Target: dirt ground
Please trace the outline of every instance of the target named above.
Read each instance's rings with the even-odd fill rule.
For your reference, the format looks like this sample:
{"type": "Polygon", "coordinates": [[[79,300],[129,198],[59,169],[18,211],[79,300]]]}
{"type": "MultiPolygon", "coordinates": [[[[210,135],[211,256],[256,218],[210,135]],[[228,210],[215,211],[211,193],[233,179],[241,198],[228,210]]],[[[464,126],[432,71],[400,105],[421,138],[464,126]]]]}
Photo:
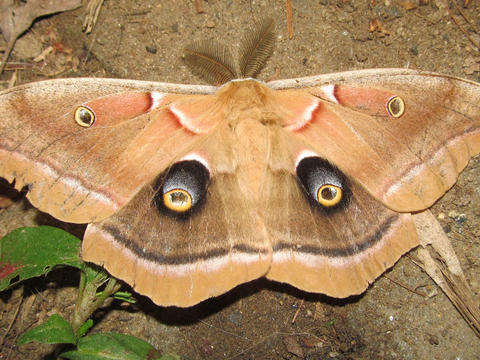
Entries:
{"type": "MultiPolygon", "coordinates": [[[[441,0],[432,0],[412,10],[406,10],[406,2],[395,1],[335,0],[292,0],[294,36],[288,39],[284,1],[211,0],[203,3],[204,13],[196,13],[193,1],[106,0],[95,27],[88,36],[81,30],[86,6],[73,11],[40,19],[19,41],[9,61],[28,64],[51,44],[59,51],[46,56],[44,65],[18,71],[17,84],[54,77],[115,77],[181,83],[203,83],[188,71],[181,59],[183,45],[195,39],[219,39],[236,46],[239,36],[255,21],[270,16],[276,20],[278,37],[275,52],[260,76],[262,80],[292,78],[355,69],[390,67],[412,68],[435,71],[480,81],[480,54],[448,14],[441,0]],[[381,31],[369,32],[370,21],[381,20],[381,31]]],[[[361,296],[340,300],[304,293],[287,285],[260,280],[240,286],[224,295],[188,309],[161,308],[140,295],[136,305],[115,304],[96,313],[93,332],[116,331],[137,336],[148,341],[163,352],[174,352],[189,359],[479,359],[480,341],[441,291],[414,263],[415,251],[411,251],[361,296]],[[427,296],[418,295],[413,289],[427,296]]],[[[0,359],[41,359],[51,354],[52,346],[34,344],[18,347],[14,344],[20,335],[56,311],[69,317],[75,302],[76,272],[60,268],[43,279],[33,281],[0,295],[0,334],[7,332],[0,350],[0,359]]],[[[462,174],[457,184],[432,209],[451,239],[472,289],[477,295],[480,290],[480,157],[476,156],[462,174]]],[[[0,213],[0,236],[16,227],[40,223],[57,224],[55,220],[35,210],[25,201],[18,201],[0,213]]],[[[464,13],[480,27],[480,2],[473,0],[464,13]]],[[[471,31],[463,19],[455,17],[478,43],[480,36],[471,31]]],[[[4,89],[13,72],[7,71],[1,78],[4,89]]],[[[73,227],[78,233],[83,228],[73,227]]]]}

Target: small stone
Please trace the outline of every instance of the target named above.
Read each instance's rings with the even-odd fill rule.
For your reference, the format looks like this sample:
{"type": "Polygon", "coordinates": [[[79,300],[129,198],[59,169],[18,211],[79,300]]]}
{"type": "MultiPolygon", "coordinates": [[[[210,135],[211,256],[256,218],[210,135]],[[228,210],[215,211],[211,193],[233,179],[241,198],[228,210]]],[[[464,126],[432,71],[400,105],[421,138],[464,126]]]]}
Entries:
{"type": "Polygon", "coordinates": [[[360,52],[360,51],[355,53],[356,60],[359,62],[365,62],[368,58],[368,52],[364,51],[365,52],[360,52]]]}
{"type": "Polygon", "coordinates": [[[459,214],[455,219],[456,224],[458,225],[462,225],[467,221],[467,217],[466,214],[459,214]]]}
{"type": "Polygon", "coordinates": [[[467,221],[467,217],[466,214],[462,213],[459,213],[454,210],[453,210],[448,213],[448,215],[449,217],[454,220],[457,225],[462,225],[467,221]]]}
{"type": "Polygon", "coordinates": [[[152,53],[150,54],[155,54],[157,53],[157,49],[155,47],[151,46],[148,46],[147,44],[146,48],[147,52],[152,53]]]}
{"type": "Polygon", "coordinates": [[[205,358],[208,357],[212,356],[214,353],[214,348],[212,344],[206,339],[202,339],[199,347],[199,351],[201,356],[205,358]]]}
{"type": "Polygon", "coordinates": [[[440,342],[437,336],[430,334],[428,336],[428,340],[431,345],[439,345],[440,342]]]}
{"type": "Polygon", "coordinates": [[[237,311],[236,311],[229,314],[229,318],[230,322],[231,322],[238,326],[242,325],[242,321],[243,317],[241,312],[237,311]]]}
{"type": "Polygon", "coordinates": [[[451,232],[452,230],[450,224],[446,224],[446,225],[442,227],[443,231],[447,234],[451,232]]]}
{"type": "Polygon", "coordinates": [[[449,210],[448,216],[453,219],[459,215],[455,210],[451,210],[450,212],[449,210]]]}
{"type": "Polygon", "coordinates": [[[214,21],[210,20],[208,20],[205,24],[206,27],[209,28],[214,28],[216,25],[214,21]]]}
{"type": "Polygon", "coordinates": [[[418,49],[416,45],[411,47],[410,46],[409,51],[410,53],[415,56],[418,56],[418,49]]]}

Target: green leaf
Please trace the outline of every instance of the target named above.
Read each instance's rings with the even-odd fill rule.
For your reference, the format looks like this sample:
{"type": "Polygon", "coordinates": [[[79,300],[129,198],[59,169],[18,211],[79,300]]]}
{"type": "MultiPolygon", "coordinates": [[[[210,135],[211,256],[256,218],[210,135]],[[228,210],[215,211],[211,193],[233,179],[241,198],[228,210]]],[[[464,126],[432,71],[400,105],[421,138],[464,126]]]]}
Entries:
{"type": "Polygon", "coordinates": [[[136,300],[130,292],[117,291],[113,296],[114,299],[130,303],[136,303],[137,300],[136,300]]]}
{"type": "Polygon", "coordinates": [[[95,283],[99,284],[99,286],[107,281],[108,281],[109,277],[108,273],[101,267],[94,264],[88,263],[87,263],[84,269],[85,274],[87,283],[95,283]]]}
{"type": "Polygon", "coordinates": [[[337,319],[332,319],[324,323],[324,326],[329,327],[331,327],[335,326],[336,320],[337,319]]]}
{"type": "Polygon", "coordinates": [[[41,227],[21,228],[17,229],[8,234],[0,240],[0,292],[5,289],[26,279],[46,274],[56,265],[67,265],[83,269],[83,263],[79,256],[79,250],[80,240],[74,236],[60,229],[47,226],[39,226],[41,227]]]}
{"type": "Polygon", "coordinates": [[[20,345],[34,341],[42,343],[51,344],[62,343],[75,344],[75,335],[69,323],[64,318],[57,314],[54,314],[44,323],[30,330],[21,336],[17,343],[20,345]]]}
{"type": "Polygon", "coordinates": [[[71,360],[109,360],[113,359],[124,360],[139,360],[143,359],[154,360],[176,360],[180,358],[175,358],[162,357],[160,353],[150,344],[140,339],[127,335],[116,333],[101,333],[90,335],[82,338],[78,341],[77,350],[62,353],[61,356],[71,360]]]}
{"type": "Polygon", "coordinates": [[[94,323],[92,319],[89,319],[83,323],[77,331],[77,337],[79,338],[85,335],[86,332],[92,327],[94,323]]]}

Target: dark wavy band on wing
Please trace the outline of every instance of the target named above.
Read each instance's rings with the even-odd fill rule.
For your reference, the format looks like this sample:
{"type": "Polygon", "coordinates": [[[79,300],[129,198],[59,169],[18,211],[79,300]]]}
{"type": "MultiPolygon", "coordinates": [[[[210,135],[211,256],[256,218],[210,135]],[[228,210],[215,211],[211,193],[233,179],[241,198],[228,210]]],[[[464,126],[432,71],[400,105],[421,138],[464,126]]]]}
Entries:
{"type": "Polygon", "coordinates": [[[327,257],[347,257],[361,253],[377,244],[389,230],[394,223],[398,220],[398,214],[395,214],[388,217],[381,223],[373,234],[368,234],[360,241],[354,244],[354,246],[346,248],[342,247],[334,248],[322,248],[320,243],[319,246],[308,245],[299,247],[295,244],[280,242],[275,245],[273,249],[273,252],[285,250],[293,250],[298,253],[326,256],[327,257]]]}
{"type": "Polygon", "coordinates": [[[103,225],[102,230],[108,233],[119,243],[130,250],[139,258],[151,261],[156,263],[159,265],[175,265],[190,264],[205,260],[226,256],[231,253],[241,253],[251,255],[268,255],[269,251],[266,249],[257,248],[241,244],[237,244],[230,248],[219,248],[198,252],[190,252],[186,254],[163,255],[158,252],[145,251],[134,241],[125,236],[119,228],[111,225],[103,225]]]}

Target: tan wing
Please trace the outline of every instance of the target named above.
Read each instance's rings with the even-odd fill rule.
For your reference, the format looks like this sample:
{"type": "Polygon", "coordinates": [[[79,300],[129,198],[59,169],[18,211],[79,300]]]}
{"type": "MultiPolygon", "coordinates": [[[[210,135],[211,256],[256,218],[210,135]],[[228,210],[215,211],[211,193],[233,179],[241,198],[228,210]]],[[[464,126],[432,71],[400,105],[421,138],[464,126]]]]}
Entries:
{"type": "MultiPolygon", "coordinates": [[[[109,272],[127,282],[138,292],[148,296],[159,305],[191,306],[209,297],[220,295],[240,284],[262,276],[267,272],[271,261],[271,248],[262,218],[258,212],[256,199],[249,190],[252,184],[252,162],[250,156],[255,156],[246,136],[236,137],[228,126],[223,124],[202,141],[197,142],[193,151],[182,156],[206,167],[210,175],[205,197],[190,213],[176,215],[157,206],[160,192],[159,179],[167,179],[174,170],[168,171],[146,186],[122,209],[102,222],[89,225],[83,241],[82,258],[104,266],[109,272]]],[[[267,137],[260,132],[255,143],[263,149],[258,152],[265,155],[267,137]]],[[[186,188],[185,179],[189,176],[183,172],[178,185],[186,188]]]]}
{"type": "Polygon", "coordinates": [[[212,91],[210,87],[192,87],[124,80],[94,79],[67,79],[33,83],[4,91],[0,95],[0,176],[14,182],[18,190],[27,185],[29,189],[28,197],[35,206],[64,221],[81,222],[97,221],[108,216],[121,207],[146,183],[150,181],[163,169],[169,165],[178,152],[189,147],[202,134],[196,134],[182,124],[165,106],[178,97],[164,92],[176,89],[180,92],[199,91],[212,91]],[[96,116],[95,123],[89,128],[81,127],[75,120],[75,113],[81,105],[90,109],[96,116]]]}
{"type": "Polygon", "coordinates": [[[466,165],[469,159],[480,151],[480,84],[452,77],[401,69],[379,69],[333,74],[276,83],[273,87],[290,86],[312,86],[307,91],[322,99],[307,125],[295,133],[322,155],[334,163],[347,174],[357,180],[372,194],[391,208],[400,211],[417,211],[429,207],[453,185],[459,173],[466,165]],[[404,101],[404,114],[397,118],[388,113],[387,104],[396,95],[404,101]]]}
{"type": "Polygon", "coordinates": [[[321,206],[310,199],[297,175],[298,155],[305,151],[314,159],[313,149],[290,133],[282,129],[271,132],[271,156],[264,186],[265,202],[264,220],[271,240],[273,251],[271,268],[266,276],[270,279],[288,283],[306,291],[326,294],[335,297],[345,297],[363,292],[371,282],[397,261],[400,256],[419,243],[410,214],[400,214],[389,209],[371,195],[353,178],[346,176],[333,166],[321,163],[326,171],[333,171],[338,174],[342,184],[342,192],[345,201],[333,209],[321,206]]]}

